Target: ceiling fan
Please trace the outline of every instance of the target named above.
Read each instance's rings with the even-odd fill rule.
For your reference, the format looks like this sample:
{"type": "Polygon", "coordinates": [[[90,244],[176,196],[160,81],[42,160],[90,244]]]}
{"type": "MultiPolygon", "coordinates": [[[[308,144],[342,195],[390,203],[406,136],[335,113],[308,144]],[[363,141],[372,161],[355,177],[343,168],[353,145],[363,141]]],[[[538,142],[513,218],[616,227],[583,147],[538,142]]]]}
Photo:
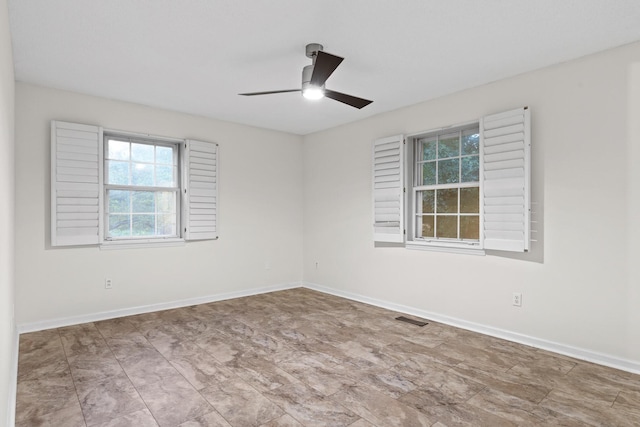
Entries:
{"type": "Polygon", "coordinates": [[[373,101],[334,91],[325,88],[325,82],[331,75],[344,59],[344,58],[324,52],[322,44],[313,43],[306,45],[306,56],[312,59],[312,64],[304,67],[302,73],[302,89],[294,89],[247,93],[242,93],[238,95],[249,96],[263,95],[292,92],[301,92],[304,97],[308,99],[319,99],[326,97],[360,109],[372,103],[373,101]]]}

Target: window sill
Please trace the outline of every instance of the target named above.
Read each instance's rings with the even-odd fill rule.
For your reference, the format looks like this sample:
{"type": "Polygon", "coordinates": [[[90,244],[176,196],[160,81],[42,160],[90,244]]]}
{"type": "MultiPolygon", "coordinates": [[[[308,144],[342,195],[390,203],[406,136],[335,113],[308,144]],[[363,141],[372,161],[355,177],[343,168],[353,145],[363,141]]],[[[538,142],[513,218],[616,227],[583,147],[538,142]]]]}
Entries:
{"type": "Polygon", "coordinates": [[[185,246],[185,239],[175,238],[173,239],[143,239],[139,240],[113,241],[104,241],[100,246],[100,250],[134,249],[162,247],[185,246]]]}
{"type": "Polygon", "coordinates": [[[470,255],[485,256],[485,250],[478,247],[470,247],[470,245],[444,244],[429,243],[425,242],[408,241],[405,246],[408,249],[441,252],[464,254],[470,255]]]}

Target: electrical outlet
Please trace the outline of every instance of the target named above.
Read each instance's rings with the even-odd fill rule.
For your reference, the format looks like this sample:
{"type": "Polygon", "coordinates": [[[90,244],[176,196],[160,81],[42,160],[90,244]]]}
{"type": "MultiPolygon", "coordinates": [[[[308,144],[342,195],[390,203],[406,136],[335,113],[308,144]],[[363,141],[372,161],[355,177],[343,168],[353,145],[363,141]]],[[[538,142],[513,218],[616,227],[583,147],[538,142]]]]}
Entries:
{"type": "Polygon", "coordinates": [[[113,288],[113,284],[112,279],[107,278],[106,280],[105,278],[105,289],[111,289],[113,288]]]}
{"type": "Polygon", "coordinates": [[[520,293],[513,293],[512,301],[512,305],[514,306],[521,307],[522,305],[522,294],[520,293]]]}
{"type": "Polygon", "coordinates": [[[265,261],[265,270],[271,270],[271,263],[269,261],[265,261]]]}
{"type": "Polygon", "coordinates": [[[317,260],[315,263],[315,268],[317,271],[319,267],[319,263],[317,260]]]}

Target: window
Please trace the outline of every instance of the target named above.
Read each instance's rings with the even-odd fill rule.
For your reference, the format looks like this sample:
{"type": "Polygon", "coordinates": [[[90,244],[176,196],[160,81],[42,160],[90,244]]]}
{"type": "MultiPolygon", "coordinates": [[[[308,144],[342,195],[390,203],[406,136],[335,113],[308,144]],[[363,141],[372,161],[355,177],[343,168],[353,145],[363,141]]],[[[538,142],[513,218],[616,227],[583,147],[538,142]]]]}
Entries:
{"type": "Polygon", "coordinates": [[[98,245],[116,247],[130,245],[179,243],[188,240],[200,240],[217,239],[217,214],[218,202],[217,181],[218,145],[211,143],[106,131],[97,126],[52,121],[51,218],[51,246],[98,245]]]}
{"type": "Polygon", "coordinates": [[[104,137],[105,167],[105,227],[107,240],[143,238],[156,238],[179,237],[177,225],[179,221],[179,145],[134,139],[121,136],[108,136],[104,137]]]}
{"type": "Polygon", "coordinates": [[[374,242],[405,243],[407,247],[479,252],[484,249],[515,251],[523,252],[529,250],[530,232],[530,111],[526,107],[484,117],[473,123],[410,135],[406,139],[401,135],[375,140],[373,146],[373,166],[374,242]]]}
{"type": "Polygon", "coordinates": [[[477,124],[470,127],[442,132],[437,132],[414,137],[410,139],[414,151],[412,204],[415,218],[413,238],[428,241],[432,240],[475,243],[479,242],[480,227],[479,218],[479,128],[477,124]]]}

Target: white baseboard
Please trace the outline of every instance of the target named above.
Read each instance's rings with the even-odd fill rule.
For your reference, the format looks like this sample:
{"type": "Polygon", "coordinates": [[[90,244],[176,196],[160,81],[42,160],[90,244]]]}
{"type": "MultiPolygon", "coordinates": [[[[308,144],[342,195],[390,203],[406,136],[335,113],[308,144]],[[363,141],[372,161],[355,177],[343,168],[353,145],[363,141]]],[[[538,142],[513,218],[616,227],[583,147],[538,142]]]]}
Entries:
{"type": "Polygon", "coordinates": [[[269,286],[206,296],[162,303],[153,304],[88,314],[21,324],[18,327],[18,333],[26,333],[91,322],[111,319],[121,317],[177,308],[243,297],[300,287],[300,281],[295,283],[271,285],[269,286]]]}
{"type": "Polygon", "coordinates": [[[426,319],[495,337],[546,350],[582,360],[633,373],[640,374],[640,366],[639,362],[559,343],[484,325],[423,310],[412,307],[376,299],[353,293],[339,290],[308,282],[303,282],[303,286],[310,289],[387,309],[412,315],[426,319]]]}

